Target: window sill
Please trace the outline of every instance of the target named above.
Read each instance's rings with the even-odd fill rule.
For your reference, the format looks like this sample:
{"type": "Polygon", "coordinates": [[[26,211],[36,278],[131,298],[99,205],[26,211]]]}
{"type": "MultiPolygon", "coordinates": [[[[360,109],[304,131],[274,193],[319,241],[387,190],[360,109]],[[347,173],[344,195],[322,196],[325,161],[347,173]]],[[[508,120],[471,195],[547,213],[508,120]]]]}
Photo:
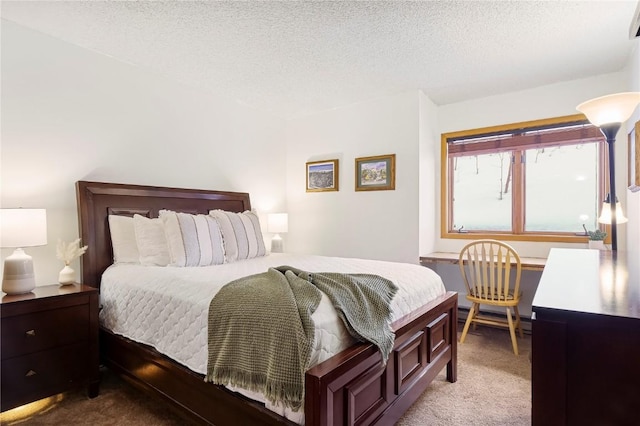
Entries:
{"type": "MultiPolygon", "coordinates": [[[[467,240],[486,239],[494,239],[502,241],[546,242],[559,242],[581,244],[586,244],[588,241],[588,237],[584,235],[552,234],[510,234],[471,232],[443,232],[440,238],[447,239],[463,239],[467,240]]],[[[609,242],[610,237],[606,238],[605,243],[609,242]]]]}
{"type": "MultiPolygon", "coordinates": [[[[428,264],[439,263],[458,264],[459,260],[459,253],[443,252],[434,252],[420,257],[420,264],[423,266],[428,266],[428,264]]],[[[523,270],[543,271],[547,258],[521,257],[521,265],[523,270]]]]}

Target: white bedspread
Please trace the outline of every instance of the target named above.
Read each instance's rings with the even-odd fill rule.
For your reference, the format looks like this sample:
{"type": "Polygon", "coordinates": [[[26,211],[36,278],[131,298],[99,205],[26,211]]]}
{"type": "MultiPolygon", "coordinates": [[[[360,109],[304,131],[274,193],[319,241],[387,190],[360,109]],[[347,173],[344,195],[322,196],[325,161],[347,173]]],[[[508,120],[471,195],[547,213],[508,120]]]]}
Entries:
{"type": "MultiPolygon", "coordinates": [[[[248,275],[266,271],[269,267],[287,265],[311,272],[367,273],[380,275],[392,281],[400,288],[392,302],[392,319],[396,320],[446,292],[440,277],[430,269],[417,265],[379,261],[281,253],[273,253],[267,256],[220,265],[204,267],[160,267],[120,264],[109,267],[103,275],[100,295],[102,307],[100,314],[101,324],[112,332],[151,346],[194,371],[202,374],[206,374],[208,309],[211,300],[220,288],[232,280],[248,275]]],[[[324,294],[317,311],[312,315],[316,329],[314,347],[311,360],[311,366],[323,361],[350,346],[354,342],[338,318],[333,307],[324,294]]],[[[298,423],[304,423],[303,413],[295,413],[267,403],[268,408],[298,423]]],[[[254,399],[264,401],[261,396],[242,390],[234,389],[254,399]]]]}

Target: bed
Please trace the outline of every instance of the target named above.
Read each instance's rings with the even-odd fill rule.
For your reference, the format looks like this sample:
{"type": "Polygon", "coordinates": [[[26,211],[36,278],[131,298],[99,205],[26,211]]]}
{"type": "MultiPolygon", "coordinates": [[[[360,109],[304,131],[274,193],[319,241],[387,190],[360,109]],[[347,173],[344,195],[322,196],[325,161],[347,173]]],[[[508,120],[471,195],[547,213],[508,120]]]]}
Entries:
{"type": "MultiPolygon", "coordinates": [[[[392,324],[396,337],[388,362],[383,366],[380,353],[372,344],[356,343],[313,366],[305,374],[304,424],[309,425],[346,425],[393,424],[420,395],[434,378],[445,368],[448,382],[456,382],[457,340],[456,330],[457,314],[457,293],[445,292],[424,305],[412,307],[411,311],[394,320],[392,324]]],[[[253,424],[299,424],[267,408],[264,403],[217,385],[205,382],[203,374],[176,361],[152,347],[114,332],[103,324],[100,331],[100,349],[102,363],[136,386],[162,398],[183,414],[198,423],[222,425],[253,424]]],[[[170,188],[81,181],[76,184],[80,233],[83,243],[89,247],[82,259],[82,280],[84,284],[100,288],[103,275],[112,265],[113,257],[108,220],[109,215],[157,217],[160,210],[164,209],[194,214],[205,214],[216,209],[234,212],[251,210],[249,195],[245,193],[170,188]]],[[[273,262],[290,261],[284,254],[284,258],[274,258],[273,262]]]]}

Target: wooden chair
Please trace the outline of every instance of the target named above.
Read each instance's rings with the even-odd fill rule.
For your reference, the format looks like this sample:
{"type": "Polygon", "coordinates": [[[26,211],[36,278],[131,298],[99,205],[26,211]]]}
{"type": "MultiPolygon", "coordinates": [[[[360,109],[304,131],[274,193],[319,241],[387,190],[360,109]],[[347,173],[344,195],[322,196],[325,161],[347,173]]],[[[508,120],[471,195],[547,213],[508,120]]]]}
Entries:
{"type": "Polygon", "coordinates": [[[516,251],[509,245],[499,241],[486,239],[472,242],[466,245],[459,254],[459,266],[467,291],[466,297],[472,304],[459,343],[464,343],[469,327],[473,322],[475,330],[476,324],[485,324],[509,328],[514,352],[518,356],[518,348],[515,331],[517,327],[521,338],[523,335],[518,307],[521,297],[520,287],[521,269],[521,263],[520,258],[516,251]],[[506,311],[507,321],[501,320],[479,315],[480,304],[505,307],[506,311]],[[511,310],[515,313],[515,322],[512,317],[511,310]]]}

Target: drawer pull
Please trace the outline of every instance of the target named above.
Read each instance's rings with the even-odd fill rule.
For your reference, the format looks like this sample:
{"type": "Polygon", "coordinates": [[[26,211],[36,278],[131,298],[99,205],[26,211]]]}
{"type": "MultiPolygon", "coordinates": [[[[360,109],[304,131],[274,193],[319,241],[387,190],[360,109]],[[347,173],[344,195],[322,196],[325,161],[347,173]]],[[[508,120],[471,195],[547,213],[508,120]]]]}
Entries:
{"type": "Polygon", "coordinates": [[[26,377],[29,377],[34,376],[38,373],[34,372],[36,371],[30,370],[26,373],[26,377]]]}
{"type": "Polygon", "coordinates": [[[36,335],[35,329],[34,331],[33,329],[31,330],[26,331],[26,336],[31,337],[35,337],[36,335]]]}

